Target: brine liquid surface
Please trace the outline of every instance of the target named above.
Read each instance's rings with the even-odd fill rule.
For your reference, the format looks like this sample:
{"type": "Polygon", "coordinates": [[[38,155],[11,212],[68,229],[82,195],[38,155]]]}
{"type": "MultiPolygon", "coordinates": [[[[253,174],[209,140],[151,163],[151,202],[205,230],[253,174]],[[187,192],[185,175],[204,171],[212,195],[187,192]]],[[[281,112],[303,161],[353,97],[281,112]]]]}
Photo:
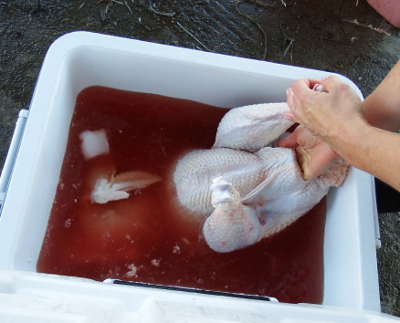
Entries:
{"type": "Polygon", "coordinates": [[[140,93],[130,92],[95,86],[85,89],[79,94],[71,124],[66,153],[62,167],[60,179],[37,266],[37,272],[84,277],[102,281],[109,278],[163,285],[189,287],[207,290],[275,297],[281,302],[296,303],[321,303],[323,292],[323,241],[326,207],[324,199],[312,210],[283,231],[244,249],[224,254],[216,253],[208,247],[201,234],[201,224],[190,220],[190,214],[177,207],[171,176],[176,161],[188,151],[201,148],[210,148],[214,142],[217,126],[227,110],[190,101],[140,93]],[[163,180],[141,190],[132,191],[128,199],[109,202],[103,205],[90,203],[90,184],[103,173],[121,173],[134,170],[141,170],[160,176],[163,180]],[[85,161],[81,153],[79,134],[86,130],[106,130],[111,153],[85,161]]]}

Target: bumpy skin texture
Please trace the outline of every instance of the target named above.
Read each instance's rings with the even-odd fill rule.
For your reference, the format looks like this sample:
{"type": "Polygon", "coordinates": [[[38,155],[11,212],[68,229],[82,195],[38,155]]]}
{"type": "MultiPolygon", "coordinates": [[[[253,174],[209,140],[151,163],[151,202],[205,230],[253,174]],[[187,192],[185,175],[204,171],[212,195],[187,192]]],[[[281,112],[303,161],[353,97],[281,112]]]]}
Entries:
{"type": "Polygon", "coordinates": [[[177,163],[173,178],[179,201],[193,216],[197,216],[200,223],[206,218],[203,227],[203,234],[210,247],[218,252],[228,252],[246,247],[283,229],[307,212],[327,194],[331,186],[339,186],[346,177],[348,165],[341,159],[333,165],[323,174],[311,180],[304,180],[293,149],[268,147],[272,142],[280,137],[294,123],[284,119],[284,114],[289,111],[286,103],[273,103],[249,106],[233,109],[224,116],[217,131],[216,141],[212,149],[191,151],[177,163]]]}

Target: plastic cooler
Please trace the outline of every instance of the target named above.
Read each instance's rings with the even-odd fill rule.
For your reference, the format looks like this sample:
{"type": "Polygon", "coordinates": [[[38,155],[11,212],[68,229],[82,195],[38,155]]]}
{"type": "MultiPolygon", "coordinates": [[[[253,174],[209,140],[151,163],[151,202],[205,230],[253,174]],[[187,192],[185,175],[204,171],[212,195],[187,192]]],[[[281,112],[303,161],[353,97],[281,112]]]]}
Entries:
{"type": "MultiPolygon", "coordinates": [[[[22,111],[15,135],[21,134],[21,141],[14,138],[2,177],[4,189],[0,226],[0,321],[24,322],[126,322],[136,320],[143,322],[316,322],[372,322],[393,319],[380,313],[380,306],[376,254],[376,246],[380,243],[376,214],[373,177],[352,167],[345,182],[340,188],[331,190],[327,198],[328,208],[324,244],[324,296],[322,305],[290,304],[226,296],[206,295],[188,292],[108,284],[80,278],[41,274],[36,272],[36,264],[54,197],[67,142],[69,126],[77,95],[84,88],[95,85],[193,100],[221,107],[236,107],[256,103],[285,101],[285,91],[295,79],[304,77],[321,78],[327,76],[326,72],[210,53],[85,32],[75,32],[64,36],[55,41],[46,55],[36,86],[29,111],[22,111]],[[26,117],[26,126],[24,130],[22,124],[26,117]]],[[[337,76],[347,83],[362,97],[359,90],[350,80],[337,76]]]]}

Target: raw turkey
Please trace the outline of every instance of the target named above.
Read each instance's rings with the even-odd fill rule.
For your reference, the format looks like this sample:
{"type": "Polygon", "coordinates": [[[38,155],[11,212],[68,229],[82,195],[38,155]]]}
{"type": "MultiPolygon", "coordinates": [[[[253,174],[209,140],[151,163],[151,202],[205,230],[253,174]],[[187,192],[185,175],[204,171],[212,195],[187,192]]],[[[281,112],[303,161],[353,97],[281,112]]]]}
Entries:
{"type": "MultiPolygon", "coordinates": [[[[191,151],[178,161],[172,170],[172,180],[176,193],[178,206],[183,207],[185,216],[195,220],[196,225],[202,226],[202,232],[208,245],[217,252],[228,252],[246,247],[285,228],[307,212],[321,200],[328,192],[330,187],[340,185],[346,177],[348,166],[341,158],[323,174],[311,180],[304,180],[293,149],[275,147],[274,145],[282,136],[287,135],[286,130],[294,124],[283,117],[289,110],[286,103],[270,103],[247,106],[230,110],[221,121],[218,127],[215,143],[211,149],[191,151]]],[[[101,172],[90,181],[91,191],[90,203],[101,204],[128,198],[131,190],[144,188],[160,181],[161,177],[137,170],[116,175],[112,166],[106,171],[101,172]]],[[[82,153],[89,158],[109,152],[105,131],[82,133],[82,153]]],[[[164,186],[171,183],[163,179],[164,186]]]]}
{"type": "Polygon", "coordinates": [[[185,155],[177,164],[173,177],[179,202],[191,215],[197,217],[200,223],[204,221],[202,231],[205,239],[210,247],[217,252],[228,252],[246,247],[285,228],[307,212],[327,194],[331,186],[339,186],[346,177],[348,165],[341,159],[320,176],[310,180],[304,180],[293,149],[274,147],[275,143],[293,123],[283,118],[289,110],[286,103],[272,103],[248,106],[233,109],[226,114],[219,125],[214,146],[208,150],[195,150],[185,155]]]}

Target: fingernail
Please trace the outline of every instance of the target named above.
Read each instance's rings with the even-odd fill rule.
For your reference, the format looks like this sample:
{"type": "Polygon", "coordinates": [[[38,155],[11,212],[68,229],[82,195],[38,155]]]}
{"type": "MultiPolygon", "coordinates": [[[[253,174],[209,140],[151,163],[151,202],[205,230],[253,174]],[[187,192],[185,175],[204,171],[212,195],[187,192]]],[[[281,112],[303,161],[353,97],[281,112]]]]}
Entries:
{"type": "Polygon", "coordinates": [[[320,92],[325,92],[324,87],[322,85],[318,84],[316,84],[315,86],[314,84],[313,90],[320,92]]]}
{"type": "Polygon", "coordinates": [[[294,121],[294,114],[293,116],[292,112],[286,112],[284,116],[285,119],[290,121],[294,121]]]}

